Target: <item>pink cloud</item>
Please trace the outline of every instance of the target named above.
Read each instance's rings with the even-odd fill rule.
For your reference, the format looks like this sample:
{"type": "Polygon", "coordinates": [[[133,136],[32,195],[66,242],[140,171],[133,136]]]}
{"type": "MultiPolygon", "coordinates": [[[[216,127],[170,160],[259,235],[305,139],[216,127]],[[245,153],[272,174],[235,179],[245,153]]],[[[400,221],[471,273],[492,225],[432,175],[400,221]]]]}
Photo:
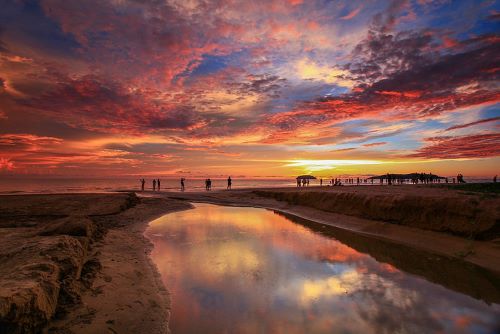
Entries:
{"type": "Polygon", "coordinates": [[[357,16],[360,12],[362,10],[363,6],[359,6],[359,7],[355,9],[349,13],[344,16],[340,17],[340,19],[345,20],[350,20],[357,16]]]}
{"type": "Polygon", "coordinates": [[[449,159],[472,158],[478,158],[495,157],[500,156],[500,133],[487,133],[489,134],[472,135],[468,136],[450,137],[449,136],[428,138],[426,140],[432,143],[419,149],[415,153],[406,156],[411,157],[430,159],[449,159]]]}
{"type": "Polygon", "coordinates": [[[363,144],[364,147],[370,147],[381,146],[387,144],[387,142],[375,142],[373,143],[363,144]]]}

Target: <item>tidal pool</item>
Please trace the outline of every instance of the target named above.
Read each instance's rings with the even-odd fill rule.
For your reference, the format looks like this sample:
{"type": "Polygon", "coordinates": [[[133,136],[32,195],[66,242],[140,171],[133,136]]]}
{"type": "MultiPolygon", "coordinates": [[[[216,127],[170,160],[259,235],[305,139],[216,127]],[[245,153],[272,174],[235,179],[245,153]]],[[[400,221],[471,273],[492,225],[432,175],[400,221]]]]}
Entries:
{"type": "Polygon", "coordinates": [[[170,325],[172,333],[494,333],[500,329],[500,279],[494,274],[458,261],[371,239],[323,225],[281,215],[272,211],[263,209],[196,204],[196,209],[166,215],[152,222],[145,235],[154,243],[152,257],[172,298],[170,325]]]}

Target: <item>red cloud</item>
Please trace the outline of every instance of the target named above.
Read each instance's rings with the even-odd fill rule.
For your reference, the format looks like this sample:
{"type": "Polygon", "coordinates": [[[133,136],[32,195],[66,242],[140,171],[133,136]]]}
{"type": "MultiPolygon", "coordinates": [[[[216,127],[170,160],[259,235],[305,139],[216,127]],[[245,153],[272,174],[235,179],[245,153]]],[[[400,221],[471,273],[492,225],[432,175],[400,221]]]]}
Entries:
{"type": "Polygon", "coordinates": [[[10,171],[14,169],[14,163],[10,160],[6,158],[0,158],[0,171],[4,170],[5,171],[10,171]]]}
{"type": "Polygon", "coordinates": [[[384,95],[400,97],[416,98],[420,97],[423,93],[422,91],[404,91],[400,92],[396,91],[377,91],[377,93],[384,95]]]}
{"type": "Polygon", "coordinates": [[[447,131],[454,130],[464,128],[479,124],[498,121],[500,120],[500,117],[493,117],[495,118],[491,118],[479,120],[478,121],[460,125],[453,126],[446,129],[443,131],[447,131]]]}
{"type": "Polygon", "coordinates": [[[34,151],[41,147],[62,143],[64,141],[59,138],[43,136],[39,136],[32,134],[2,134],[0,137],[0,149],[4,150],[11,149],[15,150],[22,149],[34,151]]]}
{"type": "Polygon", "coordinates": [[[430,145],[422,147],[414,154],[407,155],[407,157],[412,157],[430,159],[449,159],[472,158],[483,158],[500,156],[500,134],[496,133],[491,133],[485,134],[467,136],[453,137],[448,137],[450,136],[428,138],[427,140],[434,143],[430,145]]]}
{"type": "Polygon", "coordinates": [[[153,90],[130,90],[115,82],[104,82],[94,76],[86,76],[78,79],[68,79],[58,84],[54,90],[39,97],[25,100],[23,104],[55,119],[76,127],[83,127],[89,130],[111,132],[127,132],[137,134],[147,131],[159,131],[167,129],[181,129],[188,130],[207,123],[201,119],[189,105],[181,105],[182,101],[162,100],[160,92],[153,90]]]}

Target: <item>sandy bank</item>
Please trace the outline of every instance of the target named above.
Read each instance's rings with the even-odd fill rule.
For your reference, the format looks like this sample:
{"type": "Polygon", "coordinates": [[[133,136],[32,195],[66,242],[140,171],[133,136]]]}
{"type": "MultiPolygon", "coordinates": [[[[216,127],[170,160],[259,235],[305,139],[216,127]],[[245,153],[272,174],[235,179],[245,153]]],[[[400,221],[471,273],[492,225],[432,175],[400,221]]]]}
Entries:
{"type": "Polygon", "coordinates": [[[42,195],[2,196],[0,203],[0,322],[0,333],[29,333],[45,331],[56,333],[86,333],[131,332],[165,333],[168,329],[169,298],[148,255],[152,245],[142,235],[149,221],[165,213],[190,208],[190,204],[158,198],[139,198],[132,194],[65,194],[61,195],[42,195]]]}
{"type": "Polygon", "coordinates": [[[409,192],[411,187],[323,187],[325,188],[274,191],[270,190],[254,191],[257,195],[276,199],[294,205],[300,205],[325,211],[374,220],[387,222],[434,231],[445,232],[475,239],[490,240],[500,238],[500,198],[494,195],[467,193],[432,187],[415,187],[415,192],[409,192]],[[392,191],[387,193],[388,188],[392,191]]]}

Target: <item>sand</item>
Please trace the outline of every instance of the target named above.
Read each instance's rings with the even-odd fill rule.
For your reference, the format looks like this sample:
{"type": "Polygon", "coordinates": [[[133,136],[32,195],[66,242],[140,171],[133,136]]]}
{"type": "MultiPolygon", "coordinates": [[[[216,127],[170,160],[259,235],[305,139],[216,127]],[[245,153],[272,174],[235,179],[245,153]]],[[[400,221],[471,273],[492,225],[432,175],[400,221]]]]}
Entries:
{"type": "Polygon", "coordinates": [[[48,195],[2,196],[0,203],[0,295],[0,333],[29,333],[45,331],[52,333],[167,333],[170,303],[167,290],[162,285],[157,272],[148,255],[152,246],[143,234],[148,222],[166,213],[191,208],[188,203],[158,198],[138,198],[132,194],[96,194],[90,195],[48,195]]]}
{"type": "MultiPolygon", "coordinates": [[[[445,267],[422,259],[406,259],[404,254],[438,254],[448,256],[450,260],[449,272],[455,272],[462,262],[474,264],[492,273],[494,278],[500,276],[499,197],[433,187],[383,186],[359,187],[313,187],[306,189],[225,190],[193,193],[144,192],[137,195],[133,193],[37,195],[0,196],[0,333],[25,333],[45,331],[51,333],[167,333],[170,307],[168,288],[163,286],[157,271],[149,256],[152,245],[143,235],[149,221],[167,213],[192,208],[191,201],[225,205],[262,207],[309,220],[331,226],[333,235],[345,240],[377,257],[447,286],[454,285],[453,280],[447,282],[447,275],[434,275],[426,269],[430,266],[445,267]],[[389,244],[377,241],[388,242],[405,246],[394,255],[389,244]]],[[[468,285],[451,288],[490,302],[496,302],[500,297],[489,292],[498,288],[479,289],[468,285]]],[[[483,286],[491,280],[478,283],[483,286]]]]}

